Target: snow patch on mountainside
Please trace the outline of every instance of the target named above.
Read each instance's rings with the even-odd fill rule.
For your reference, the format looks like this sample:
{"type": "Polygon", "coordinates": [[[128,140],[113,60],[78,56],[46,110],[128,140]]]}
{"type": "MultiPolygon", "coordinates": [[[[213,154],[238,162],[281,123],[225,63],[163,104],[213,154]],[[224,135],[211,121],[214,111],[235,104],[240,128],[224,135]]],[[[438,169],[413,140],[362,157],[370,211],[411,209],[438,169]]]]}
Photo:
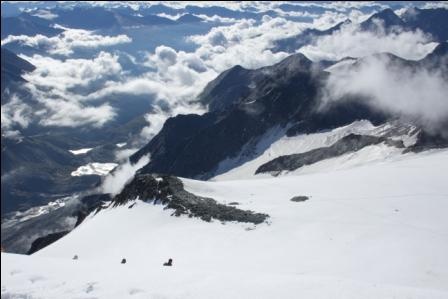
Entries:
{"type": "Polygon", "coordinates": [[[332,73],[335,73],[340,72],[345,70],[356,62],[356,59],[353,59],[349,58],[344,60],[343,60],[325,69],[325,71],[332,73]]]}
{"type": "Polygon", "coordinates": [[[85,154],[92,150],[94,148],[82,148],[84,149],[73,150],[69,150],[72,154],[76,155],[80,155],[85,154]]]}
{"type": "Polygon", "coordinates": [[[104,176],[106,175],[115,168],[118,164],[116,163],[102,163],[92,162],[94,163],[89,163],[86,165],[78,167],[78,169],[72,172],[71,175],[72,176],[95,175],[104,176]]]}
{"type": "MultiPolygon", "coordinates": [[[[357,121],[346,126],[323,132],[311,134],[303,134],[291,137],[287,137],[284,130],[277,129],[269,131],[260,141],[248,155],[243,151],[236,157],[227,159],[221,162],[218,168],[217,175],[211,180],[229,180],[253,178],[258,178],[267,175],[259,175],[255,176],[255,172],[259,166],[280,156],[307,152],[314,149],[330,146],[342,138],[350,134],[368,135],[375,136],[389,136],[396,128],[394,124],[387,123],[382,125],[376,126],[372,125],[368,120],[357,121]]],[[[366,149],[360,154],[349,154],[341,160],[351,159],[352,164],[360,164],[371,161],[375,161],[388,158],[393,155],[400,155],[403,150],[379,144],[381,145],[371,146],[366,149]],[[361,158],[358,162],[352,160],[356,158],[361,158]],[[374,156],[369,157],[368,153],[372,153],[374,156]]],[[[413,127],[409,127],[404,133],[396,133],[389,137],[395,140],[402,140],[405,146],[415,145],[417,132],[412,132],[413,127]],[[413,134],[407,134],[409,130],[413,134]]],[[[340,157],[334,159],[338,163],[340,157]]],[[[304,169],[310,167],[305,165],[304,169]]]]}
{"type": "Polygon", "coordinates": [[[254,180],[204,182],[182,178],[186,190],[197,195],[213,198],[222,203],[238,202],[238,208],[269,213],[271,222],[256,226],[238,223],[205,222],[196,218],[170,216],[172,211],[164,210],[162,206],[139,201],[115,208],[109,208],[89,217],[72,232],[55,243],[29,257],[2,253],[2,297],[27,296],[34,298],[208,298],[393,298],[401,299],[448,298],[448,261],[445,254],[448,249],[447,227],[448,193],[445,176],[448,171],[448,149],[414,154],[401,155],[386,162],[371,163],[346,169],[254,180]],[[302,202],[291,202],[293,196],[308,196],[309,200],[302,202]],[[173,267],[161,266],[169,258],[174,259],[173,267]],[[122,258],[126,258],[127,264],[120,264],[122,258]],[[71,260],[76,253],[80,259],[71,260]]]}
{"type": "Polygon", "coordinates": [[[7,214],[2,219],[2,225],[1,223],[2,228],[6,228],[21,222],[24,222],[31,219],[54,211],[66,205],[68,201],[73,200],[79,198],[75,194],[74,196],[70,196],[58,199],[47,203],[47,204],[30,208],[24,211],[19,211],[7,214]]]}

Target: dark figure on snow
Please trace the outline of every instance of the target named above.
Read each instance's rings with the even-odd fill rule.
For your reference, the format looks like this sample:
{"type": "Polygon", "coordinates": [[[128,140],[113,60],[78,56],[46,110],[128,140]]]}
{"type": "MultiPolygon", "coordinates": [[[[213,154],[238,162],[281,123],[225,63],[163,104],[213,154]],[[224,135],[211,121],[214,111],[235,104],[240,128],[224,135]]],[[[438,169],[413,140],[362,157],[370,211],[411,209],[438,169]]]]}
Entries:
{"type": "Polygon", "coordinates": [[[78,255],[74,255],[73,260],[78,260],[78,255]]]}
{"type": "Polygon", "coordinates": [[[163,266],[172,266],[172,259],[171,258],[167,261],[169,262],[164,263],[163,266]]]}
{"type": "Polygon", "coordinates": [[[121,262],[121,264],[125,264],[126,263],[126,259],[124,257],[121,262]]]}

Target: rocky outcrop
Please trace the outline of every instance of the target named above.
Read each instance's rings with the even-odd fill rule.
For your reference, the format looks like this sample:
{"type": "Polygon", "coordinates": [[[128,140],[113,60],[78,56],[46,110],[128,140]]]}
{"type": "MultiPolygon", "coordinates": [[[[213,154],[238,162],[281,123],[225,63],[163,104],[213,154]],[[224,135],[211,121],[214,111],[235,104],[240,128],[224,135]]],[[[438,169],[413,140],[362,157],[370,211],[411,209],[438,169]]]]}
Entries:
{"type": "Polygon", "coordinates": [[[293,171],[303,166],[308,165],[327,159],[336,157],[348,153],[357,151],[367,146],[382,143],[400,148],[404,148],[403,141],[397,141],[383,137],[369,136],[363,135],[351,134],[344,137],[329,147],[318,148],[304,153],[281,156],[262,165],[256,170],[256,174],[269,172],[275,174],[284,171],[293,171]]]}
{"type": "Polygon", "coordinates": [[[76,220],[75,227],[76,227],[83,222],[86,217],[93,212],[98,213],[102,209],[105,202],[110,202],[112,198],[110,194],[93,194],[83,197],[81,200],[81,204],[79,207],[72,215],[76,217],[77,221],[76,220]]]}
{"type": "Polygon", "coordinates": [[[274,127],[289,127],[293,124],[297,124],[297,128],[288,133],[293,134],[302,131],[309,133],[349,124],[356,120],[367,119],[376,124],[386,119],[381,113],[377,113],[362,103],[354,106],[346,101],[336,101],[323,113],[319,111],[318,90],[328,74],[317,69],[315,65],[302,54],[295,54],[274,65],[254,70],[247,70],[237,67],[221,75],[207,86],[200,98],[204,104],[208,104],[212,110],[204,115],[179,115],[167,121],[158,135],[130,158],[134,164],[144,155],[151,154],[151,160],[140,172],[145,173],[158,173],[198,179],[208,179],[214,175],[221,161],[236,156],[247,143],[259,140],[266,132],[274,127]],[[224,101],[221,94],[230,96],[224,101]],[[233,73],[238,79],[231,78],[233,73]]]}
{"type": "Polygon", "coordinates": [[[294,197],[290,199],[290,201],[295,202],[303,202],[309,200],[309,197],[307,196],[294,196],[294,197]]]}
{"type": "Polygon", "coordinates": [[[61,232],[53,233],[37,239],[33,242],[30,249],[27,253],[28,255],[32,254],[49,245],[55,242],[70,232],[68,231],[63,231],[61,232]]]}
{"type": "MultiPolygon", "coordinates": [[[[440,133],[431,134],[424,131],[420,131],[417,136],[417,140],[416,143],[409,147],[404,150],[404,153],[412,152],[417,153],[428,150],[444,148],[448,147],[448,136],[440,133]]],[[[448,120],[444,127],[448,129],[448,120]]]]}
{"type": "Polygon", "coordinates": [[[30,251],[34,252],[48,245],[57,240],[55,237],[61,232],[69,232],[85,220],[86,217],[93,212],[99,211],[106,202],[110,202],[111,198],[109,194],[93,194],[77,199],[67,200],[64,205],[53,209],[51,205],[43,206],[19,213],[8,214],[2,217],[1,236],[1,244],[10,252],[24,254],[30,251]],[[37,209],[40,215],[35,215],[37,209]],[[40,246],[33,245],[34,242],[40,246]],[[39,239],[43,240],[37,241],[39,239]]]}
{"type": "Polygon", "coordinates": [[[205,221],[210,221],[214,219],[221,221],[233,221],[259,224],[265,221],[269,217],[267,214],[257,213],[250,211],[238,209],[234,207],[224,205],[217,202],[214,199],[198,196],[189,192],[184,189],[182,181],[178,178],[172,176],[148,174],[138,174],[130,183],[126,185],[122,192],[113,199],[113,206],[123,205],[131,201],[138,199],[155,204],[163,204],[165,209],[173,210],[172,216],[188,215],[190,217],[197,217],[205,221]]]}

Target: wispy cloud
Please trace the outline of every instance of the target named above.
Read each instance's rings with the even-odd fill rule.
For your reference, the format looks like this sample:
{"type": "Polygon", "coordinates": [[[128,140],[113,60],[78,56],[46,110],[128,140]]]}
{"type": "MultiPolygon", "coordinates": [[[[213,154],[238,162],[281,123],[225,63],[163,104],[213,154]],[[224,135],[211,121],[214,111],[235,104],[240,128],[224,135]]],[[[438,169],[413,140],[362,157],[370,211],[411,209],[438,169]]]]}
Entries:
{"type": "Polygon", "coordinates": [[[123,34],[115,36],[111,36],[99,35],[87,30],[65,28],[60,26],[58,27],[65,30],[61,33],[52,37],[48,37],[40,34],[33,36],[22,35],[16,36],[10,35],[1,41],[2,45],[16,42],[22,45],[28,46],[48,51],[50,54],[68,56],[74,53],[75,49],[94,49],[103,47],[107,47],[120,44],[133,42],[131,38],[123,34]]]}
{"type": "Polygon", "coordinates": [[[443,69],[432,70],[422,67],[416,69],[396,62],[387,55],[375,55],[364,59],[355,67],[343,68],[336,72],[332,72],[326,85],[323,100],[327,102],[342,99],[348,95],[355,95],[360,100],[364,101],[374,108],[403,118],[415,122],[429,130],[438,131],[446,122],[448,118],[448,103],[446,99],[448,92],[448,86],[446,82],[446,77],[441,72],[447,72],[447,68],[443,69]]]}
{"type": "Polygon", "coordinates": [[[320,60],[324,59],[333,60],[338,60],[347,57],[361,57],[380,52],[388,52],[407,59],[418,59],[422,58],[428,53],[433,50],[437,43],[431,42],[431,37],[419,30],[413,31],[402,31],[398,30],[394,32],[386,33],[381,23],[375,32],[367,31],[360,31],[358,24],[347,24],[337,31],[330,35],[317,38],[313,44],[301,48],[300,51],[312,60],[320,60]]]}

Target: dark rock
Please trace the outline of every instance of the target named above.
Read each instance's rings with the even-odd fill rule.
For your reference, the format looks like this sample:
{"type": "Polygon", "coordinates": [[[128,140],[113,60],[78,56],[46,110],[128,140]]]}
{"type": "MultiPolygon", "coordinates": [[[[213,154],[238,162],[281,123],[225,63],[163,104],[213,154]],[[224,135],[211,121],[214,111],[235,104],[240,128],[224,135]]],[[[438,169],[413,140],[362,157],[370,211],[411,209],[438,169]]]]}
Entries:
{"type": "MultiPolygon", "coordinates": [[[[195,115],[180,115],[168,120],[158,135],[131,157],[131,162],[136,163],[143,155],[151,154],[151,162],[141,169],[141,173],[159,173],[199,179],[207,179],[214,175],[220,162],[227,158],[236,156],[246,144],[256,142],[272,127],[285,127],[292,123],[298,123],[309,132],[313,132],[331,127],[348,124],[359,119],[385,119],[373,115],[372,110],[367,106],[363,109],[339,109],[340,113],[332,117],[319,117],[317,94],[318,90],[328,74],[314,71],[313,63],[301,54],[295,54],[272,66],[254,70],[245,70],[240,67],[233,68],[231,72],[236,72],[237,81],[226,73],[210,83],[200,98],[210,104],[218,101],[213,107],[212,111],[201,116],[195,115]],[[221,92],[227,95],[226,86],[235,91],[230,97],[221,103],[221,92]],[[251,82],[254,86],[248,89],[240,87],[239,82],[251,82]],[[247,89],[251,92],[246,94],[247,89]]],[[[340,101],[341,105],[350,106],[344,101],[340,101]]],[[[337,107],[325,114],[330,115],[337,107]]]]}
{"type": "Polygon", "coordinates": [[[362,135],[350,134],[341,139],[331,146],[315,149],[304,153],[281,156],[262,165],[256,170],[256,174],[261,173],[270,172],[293,171],[303,166],[308,165],[327,159],[343,155],[344,154],[357,151],[367,146],[381,143],[385,143],[390,146],[394,146],[400,148],[404,148],[403,141],[395,141],[387,138],[362,135]]]}
{"type": "MultiPolygon", "coordinates": [[[[35,70],[35,66],[23,59],[19,57],[15,54],[2,46],[1,51],[1,88],[2,92],[7,86],[9,84],[13,81],[19,81],[26,82],[22,75],[28,72],[35,70]]],[[[2,101],[3,104],[3,98],[2,101]]]]}
{"type": "Polygon", "coordinates": [[[237,202],[232,202],[228,203],[228,205],[239,205],[239,203],[237,202]]]}
{"type": "Polygon", "coordinates": [[[361,29],[365,31],[378,31],[378,21],[381,21],[383,26],[382,28],[387,32],[393,31],[395,28],[401,30],[406,27],[405,22],[401,18],[396,15],[392,9],[388,8],[374,14],[366,20],[360,24],[361,29]]]}
{"type": "Polygon", "coordinates": [[[296,196],[292,198],[291,197],[290,201],[297,202],[301,202],[309,200],[309,197],[307,196],[296,196]]]}
{"type": "Polygon", "coordinates": [[[264,222],[269,216],[266,214],[257,213],[250,211],[241,210],[234,207],[230,207],[216,202],[214,199],[197,196],[185,190],[181,180],[173,176],[145,174],[137,174],[130,183],[125,186],[122,192],[113,199],[113,206],[123,205],[130,201],[138,198],[146,202],[150,202],[154,204],[163,204],[165,209],[173,209],[173,216],[188,215],[192,217],[197,217],[208,222],[212,220],[246,222],[257,224],[264,222]]]}
{"type": "Polygon", "coordinates": [[[108,202],[112,199],[110,194],[95,194],[87,196],[86,196],[81,199],[81,203],[82,203],[80,206],[73,215],[77,217],[77,220],[75,226],[76,227],[83,222],[86,217],[91,213],[95,211],[95,213],[97,213],[102,209],[104,202],[108,202]]]}
{"type": "Polygon", "coordinates": [[[57,240],[53,234],[58,234],[61,232],[69,232],[83,221],[87,215],[93,212],[98,212],[102,207],[105,202],[110,201],[110,195],[106,194],[94,194],[82,198],[78,200],[70,200],[63,206],[34,217],[28,219],[22,220],[21,217],[27,217],[27,215],[19,217],[14,214],[7,214],[2,218],[1,237],[1,243],[8,248],[9,252],[24,254],[30,251],[32,244],[39,239],[43,239],[44,241],[38,241],[39,246],[35,250],[39,250],[57,240]]]}
{"type": "Polygon", "coordinates": [[[12,17],[1,17],[1,37],[2,39],[10,35],[21,35],[34,36],[38,34],[50,37],[58,34],[64,31],[61,29],[55,28],[51,26],[51,23],[43,19],[36,17],[32,17],[27,14],[21,14],[20,16],[12,17]]]}
{"type": "Polygon", "coordinates": [[[169,262],[164,263],[163,266],[172,266],[172,262],[173,260],[171,258],[167,261],[169,262]]]}
{"type": "Polygon", "coordinates": [[[185,14],[181,16],[176,20],[179,23],[195,23],[204,21],[203,19],[194,15],[190,14],[185,14]]]}
{"type": "MultiPolygon", "coordinates": [[[[413,152],[416,153],[422,152],[428,150],[435,149],[444,148],[448,147],[448,136],[441,133],[429,133],[425,131],[420,131],[417,136],[417,140],[415,144],[405,149],[403,153],[413,152]]],[[[444,127],[448,129],[448,120],[444,127]]]]}
{"type": "Polygon", "coordinates": [[[31,247],[27,253],[28,255],[32,254],[45,247],[55,242],[70,232],[68,231],[63,231],[61,232],[53,233],[37,239],[32,243],[31,247]]]}
{"type": "Polygon", "coordinates": [[[402,17],[406,23],[407,27],[413,30],[419,29],[423,31],[432,35],[437,41],[442,42],[446,41],[448,38],[448,9],[444,8],[424,9],[415,8],[411,8],[406,11],[402,17]]]}

